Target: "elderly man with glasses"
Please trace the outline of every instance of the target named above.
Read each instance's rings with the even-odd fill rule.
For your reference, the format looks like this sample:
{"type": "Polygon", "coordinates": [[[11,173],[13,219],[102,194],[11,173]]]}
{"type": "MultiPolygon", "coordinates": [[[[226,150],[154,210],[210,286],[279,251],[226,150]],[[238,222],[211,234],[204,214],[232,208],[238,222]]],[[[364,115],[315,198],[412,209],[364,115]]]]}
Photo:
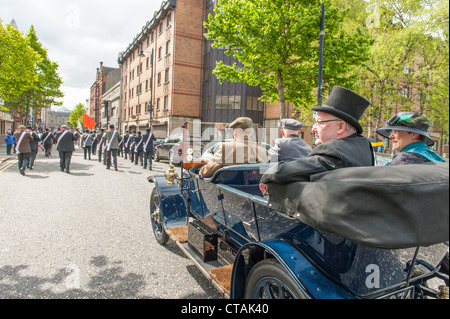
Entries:
{"type": "Polygon", "coordinates": [[[340,168],[362,166],[373,166],[375,162],[374,153],[370,141],[362,135],[363,129],[358,121],[370,104],[366,99],[347,89],[335,86],[323,107],[313,107],[312,110],[317,112],[316,121],[312,129],[315,135],[317,147],[310,153],[308,157],[289,162],[282,162],[268,170],[262,177],[260,187],[264,195],[268,193],[268,184],[274,183],[279,184],[285,184],[300,181],[309,181],[312,175],[340,168]]]}

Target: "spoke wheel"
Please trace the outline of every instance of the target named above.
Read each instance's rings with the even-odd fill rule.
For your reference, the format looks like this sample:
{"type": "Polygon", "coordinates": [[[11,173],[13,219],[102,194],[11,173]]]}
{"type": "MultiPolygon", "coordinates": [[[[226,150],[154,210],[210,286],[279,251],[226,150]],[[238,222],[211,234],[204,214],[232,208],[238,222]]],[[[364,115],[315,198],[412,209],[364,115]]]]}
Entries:
{"type": "Polygon", "coordinates": [[[161,245],[165,245],[169,240],[169,236],[164,228],[162,224],[161,213],[161,202],[157,192],[156,188],[154,188],[151,195],[150,204],[150,216],[153,232],[156,239],[161,245]]]}
{"type": "Polygon", "coordinates": [[[245,290],[245,299],[306,299],[307,297],[294,280],[290,276],[284,268],[274,259],[267,259],[256,264],[251,270],[247,279],[245,290]]]}

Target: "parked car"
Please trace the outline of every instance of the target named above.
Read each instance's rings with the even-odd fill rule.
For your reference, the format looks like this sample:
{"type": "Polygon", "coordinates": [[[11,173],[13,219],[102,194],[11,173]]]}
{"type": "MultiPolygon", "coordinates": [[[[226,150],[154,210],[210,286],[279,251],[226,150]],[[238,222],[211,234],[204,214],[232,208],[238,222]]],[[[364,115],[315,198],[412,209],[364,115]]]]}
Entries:
{"type": "MultiPolygon", "coordinates": [[[[175,165],[179,165],[183,160],[183,134],[177,134],[175,135],[171,135],[157,145],[154,152],[154,159],[157,163],[161,160],[167,160],[171,163],[175,165]]],[[[199,145],[201,149],[200,153],[206,145],[206,144],[201,137],[193,136],[195,137],[190,136],[190,141],[194,143],[199,145]]]]}
{"type": "Polygon", "coordinates": [[[155,142],[154,140],[153,147],[153,151],[152,155],[153,159],[155,157],[156,149],[157,147],[165,141],[165,139],[162,139],[158,138],[158,140],[157,138],[155,142]]]}
{"type": "MultiPolygon", "coordinates": [[[[448,250],[448,245],[439,242],[424,248],[414,247],[398,249],[379,248],[370,243],[364,244],[354,242],[341,235],[321,230],[274,208],[259,189],[259,181],[262,174],[272,164],[245,164],[225,167],[216,172],[212,178],[203,178],[198,175],[200,166],[182,170],[182,176],[177,176],[173,167],[163,176],[151,176],[148,181],[154,184],[150,200],[150,219],[155,238],[163,246],[172,238],[178,246],[212,282],[225,297],[258,299],[269,298],[293,299],[297,298],[334,299],[434,298],[444,295],[426,285],[431,279],[443,280],[444,286],[448,286],[448,274],[441,273],[441,263],[448,250]]],[[[446,185],[448,193],[448,173],[446,185]]],[[[334,202],[339,205],[339,197],[334,202]]],[[[448,219],[448,200],[446,210],[448,219]]],[[[403,218],[409,217],[405,212],[403,218]]]]}

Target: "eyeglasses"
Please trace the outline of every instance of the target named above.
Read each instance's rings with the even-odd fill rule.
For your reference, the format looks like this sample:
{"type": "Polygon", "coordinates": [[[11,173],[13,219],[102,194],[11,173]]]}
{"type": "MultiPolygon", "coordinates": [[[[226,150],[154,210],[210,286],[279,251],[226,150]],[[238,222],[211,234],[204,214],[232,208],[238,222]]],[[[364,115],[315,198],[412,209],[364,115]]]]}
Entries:
{"type": "Polygon", "coordinates": [[[314,127],[318,125],[320,125],[324,123],[333,122],[339,122],[344,120],[336,119],[332,119],[334,120],[330,120],[318,121],[314,122],[313,128],[314,127]]]}

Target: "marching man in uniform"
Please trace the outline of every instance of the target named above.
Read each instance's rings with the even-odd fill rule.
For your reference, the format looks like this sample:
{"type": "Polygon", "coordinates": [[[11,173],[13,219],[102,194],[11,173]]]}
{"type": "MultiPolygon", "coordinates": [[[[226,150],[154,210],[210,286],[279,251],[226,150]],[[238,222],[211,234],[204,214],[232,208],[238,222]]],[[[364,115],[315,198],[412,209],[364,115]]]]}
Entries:
{"type": "Polygon", "coordinates": [[[62,125],[61,128],[62,130],[56,134],[55,142],[57,142],[57,151],[59,151],[60,161],[60,171],[65,171],[68,175],[70,172],[70,166],[72,154],[75,149],[74,142],[78,140],[77,135],[72,133],[67,125],[62,125]]]}
{"type": "Polygon", "coordinates": [[[144,163],[143,168],[146,169],[148,163],[149,170],[152,170],[152,164],[153,146],[153,142],[157,140],[156,139],[150,128],[147,128],[146,131],[147,133],[143,135],[144,151],[144,163]]]}
{"type": "Polygon", "coordinates": [[[17,145],[15,150],[18,157],[18,167],[21,175],[25,175],[25,171],[30,162],[31,152],[31,148],[30,143],[33,139],[33,138],[24,125],[19,125],[19,131],[14,132],[14,136],[17,141],[17,145]]]}
{"type": "Polygon", "coordinates": [[[117,160],[118,151],[119,147],[119,140],[123,138],[121,136],[120,134],[115,128],[113,124],[112,124],[108,127],[110,128],[105,134],[105,140],[106,148],[105,152],[106,162],[106,169],[110,169],[111,165],[111,156],[112,158],[112,162],[114,166],[115,171],[118,171],[117,160]]]}

